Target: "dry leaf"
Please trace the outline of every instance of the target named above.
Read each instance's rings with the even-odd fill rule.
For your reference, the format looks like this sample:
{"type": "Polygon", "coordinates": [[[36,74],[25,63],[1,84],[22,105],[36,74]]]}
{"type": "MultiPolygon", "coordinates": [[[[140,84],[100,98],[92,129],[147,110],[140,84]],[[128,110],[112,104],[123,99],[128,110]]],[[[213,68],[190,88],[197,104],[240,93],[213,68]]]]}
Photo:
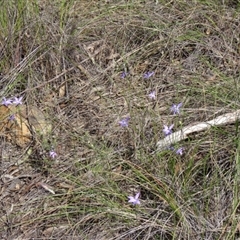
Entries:
{"type": "Polygon", "coordinates": [[[64,97],[66,94],[66,84],[62,84],[59,89],[59,95],[58,93],[59,97],[64,97]]]}
{"type": "Polygon", "coordinates": [[[3,105],[0,108],[0,135],[5,137],[9,140],[21,147],[24,147],[31,142],[33,136],[31,130],[38,132],[42,135],[46,135],[51,129],[51,124],[45,120],[43,113],[40,110],[33,106],[28,106],[28,109],[26,105],[14,106],[9,106],[7,107],[3,105]]]}
{"type": "Polygon", "coordinates": [[[22,147],[29,143],[32,137],[32,135],[29,129],[28,124],[26,119],[22,118],[18,111],[19,111],[19,108],[13,106],[9,107],[3,106],[4,105],[0,106],[0,134],[7,138],[7,139],[12,141],[16,143],[18,145],[22,147]]]}

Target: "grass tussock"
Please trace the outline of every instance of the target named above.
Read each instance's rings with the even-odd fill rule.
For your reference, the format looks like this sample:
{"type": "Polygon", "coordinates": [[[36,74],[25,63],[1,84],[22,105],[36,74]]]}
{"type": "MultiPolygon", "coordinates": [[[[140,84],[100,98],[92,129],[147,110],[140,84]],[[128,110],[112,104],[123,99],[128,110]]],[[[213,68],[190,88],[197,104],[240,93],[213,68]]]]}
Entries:
{"type": "Polygon", "coordinates": [[[1,133],[1,186],[0,235],[2,239],[170,239],[237,239],[239,235],[239,177],[240,173],[239,140],[239,123],[218,127],[199,133],[169,149],[156,153],[156,142],[164,137],[163,126],[174,124],[173,132],[193,123],[210,120],[221,114],[234,111],[239,108],[240,37],[239,33],[240,7],[238,1],[197,0],[193,1],[125,1],[121,0],[109,1],[53,1],[43,0],[25,1],[3,0],[1,4],[0,25],[0,99],[23,96],[23,102],[28,106],[35,106],[42,111],[52,126],[52,131],[45,136],[35,133],[31,145],[20,149],[1,133]],[[134,196],[139,192],[140,204],[134,205],[128,202],[128,196],[134,196]],[[170,107],[181,102],[180,114],[172,114],[170,107]],[[57,157],[49,157],[50,150],[57,152],[57,157]],[[118,123],[123,119],[128,120],[125,127],[118,123]],[[175,150],[183,147],[183,154],[177,154],[175,150]],[[151,92],[156,95],[152,98],[148,97],[151,92]]]}

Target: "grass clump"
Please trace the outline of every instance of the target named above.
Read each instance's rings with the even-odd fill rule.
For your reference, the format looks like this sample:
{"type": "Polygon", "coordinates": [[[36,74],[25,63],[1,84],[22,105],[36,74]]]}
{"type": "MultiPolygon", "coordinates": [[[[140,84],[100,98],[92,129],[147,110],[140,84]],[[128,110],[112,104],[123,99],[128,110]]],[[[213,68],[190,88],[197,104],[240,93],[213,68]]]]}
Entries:
{"type": "Polygon", "coordinates": [[[24,104],[38,107],[51,122],[53,128],[51,133],[43,138],[35,134],[29,148],[20,148],[7,141],[4,135],[1,139],[2,158],[1,163],[2,187],[0,233],[1,238],[78,239],[237,239],[239,235],[239,123],[214,128],[193,135],[189,139],[156,153],[156,142],[165,137],[164,127],[174,125],[169,131],[176,131],[190,124],[209,120],[221,114],[234,111],[239,108],[239,96],[238,92],[240,47],[238,26],[240,18],[239,4],[234,1],[223,1],[220,7],[218,1],[153,1],[148,3],[143,1],[52,1],[11,1],[3,1],[0,17],[0,45],[1,99],[22,96],[24,104]],[[138,193],[140,204],[130,204],[129,197],[138,193]],[[180,111],[173,113],[171,107],[180,103],[180,111]]]}

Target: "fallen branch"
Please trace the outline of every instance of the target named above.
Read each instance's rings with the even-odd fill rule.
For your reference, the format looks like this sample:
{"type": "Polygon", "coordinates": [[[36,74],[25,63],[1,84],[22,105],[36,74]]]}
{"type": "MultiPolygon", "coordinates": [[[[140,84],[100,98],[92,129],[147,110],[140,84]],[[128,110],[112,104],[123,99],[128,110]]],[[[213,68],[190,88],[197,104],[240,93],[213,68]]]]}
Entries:
{"type": "Polygon", "coordinates": [[[187,139],[189,134],[202,131],[211,128],[212,126],[216,126],[234,123],[235,122],[240,119],[240,110],[234,111],[236,112],[224,114],[215,118],[215,119],[206,122],[202,122],[191,126],[190,125],[185,127],[178,131],[173,133],[172,134],[157,142],[157,151],[160,151],[165,149],[173,144],[185,139],[187,139]]]}

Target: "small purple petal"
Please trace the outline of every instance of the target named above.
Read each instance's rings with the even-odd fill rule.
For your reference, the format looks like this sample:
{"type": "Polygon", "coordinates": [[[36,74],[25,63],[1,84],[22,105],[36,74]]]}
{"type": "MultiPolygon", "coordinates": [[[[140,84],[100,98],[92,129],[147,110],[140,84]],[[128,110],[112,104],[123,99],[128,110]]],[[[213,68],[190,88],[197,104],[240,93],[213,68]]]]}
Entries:
{"type": "Polygon", "coordinates": [[[13,104],[18,105],[22,104],[22,98],[24,97],[18,97],[20,98],[14,97],[14,100],[12,102],[13,104]]]}
{"type": "Polygon", "coordinates": [[[127,202],[134,204],[132,205],[137,205],[138,204],[139,206],[140,202],[139,197],[140,196],[140,192],[139,192],[134,196],[136,197],[131,196],[127,197],[129,198],[129,201],[127,202]]]}
{"type": "Polygon", "coordinates": [[[127,117],[119,121],[119,125],[122,127],[128,127],[129,122],[130,118],[131,117],[127,117]]]}
{"type": "Polygon", "coordinates": [[[123,71],[121,74],[121,78],[123,78],[127,77],[128,73],[128,72],[123,71]]]}
{"type": "Polygon", "coordinates": [[[173,105],[170,109],[171,111],[174,115],[179,114],[180,114],[180,108],[182,105],[182,103],[177,104],[179,105],[173,104],[173,105]]]}
{"type": "Polygon", "coordinates": [[[174,149],[174,147],[173,146],[169,146],[165,149],[173,151],[174,149]]]}
{"type": "Polygon", "coordinates": [[[4,97],[2,101],[2,105],[7,106],[12,104],[12,100],[11,99],[7,99],[4,97]]]}
{"type": "Polygon", "coordinates": [[[15,120],[15,115],[13,114],[9,116],[9,120],[11,121],[15,120]]]}
{"type": "Polygon", "coordinates": [[[54,159],[55,158],[57,157],[57,153],[53,150],[52,149],[49,153],[50,157],[54,159]]]}
{"type": "Polygon", "coordinates": [[[143,77],[145,78],[149,78],[155,73],[153,72],[147,71],[149,72],[144,73],[143,77]]]}
{"type": "Polygon", "coordinates": [[[156,91],[153,91],[149,93],[148,96],[151,100],[155,100],[156,98],[156,91]]]}
{"type": "Polygon", "coordinates": [[[183,155],[183,151],[184,149],[185,148],[181,147],[177,150],[176,149],[176,154],[181,155],[183,155]]]}
{"type": "Polygon", "coordinates": [[[174,124],[173,124],[169,127],[165,125],[164,126],[163,131],[165,134],[165,136],[167,136],[171,134],[172,134],[172,130],[174,126],[174,124]]]}

